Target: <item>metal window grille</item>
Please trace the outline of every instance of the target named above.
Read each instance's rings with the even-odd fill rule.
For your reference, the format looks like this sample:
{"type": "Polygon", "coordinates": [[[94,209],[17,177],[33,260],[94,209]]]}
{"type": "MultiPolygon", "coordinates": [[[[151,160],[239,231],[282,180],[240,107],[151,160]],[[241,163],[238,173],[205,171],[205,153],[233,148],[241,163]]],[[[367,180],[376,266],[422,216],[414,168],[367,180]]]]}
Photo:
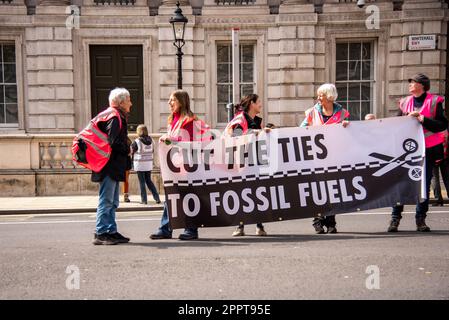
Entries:
{"type": "MultiPolygon", "coordinates": [[[[217,109],[217,123],[226,123],[227,121],[226,104],[232,102],[232,83],[233,79],[232,72],[232,45],[227,43],[217,44],[217,109]]],[[[256,75],[255,77],[255,44],[240,44],[240,96],[243,97],[254,92],[256,75]]]]}
{"type": "Polygon", "coordinates": [[[365,41],[337,43],[336,48],[336,79],[335,83],[337,88],[338,94],[337,102],[350,111],[350,120],[362,120],[367,113],[372,113],[373,105],[373,90],[375,82],[374,75],[374,43],[365,41]]]}
{"type": "Polygon", "coordinates": [[[16,67],[15,44],[0,44],[0,128],[5,127],[16,126],[18,123],[18,110],[17,87],[16,67]]]}

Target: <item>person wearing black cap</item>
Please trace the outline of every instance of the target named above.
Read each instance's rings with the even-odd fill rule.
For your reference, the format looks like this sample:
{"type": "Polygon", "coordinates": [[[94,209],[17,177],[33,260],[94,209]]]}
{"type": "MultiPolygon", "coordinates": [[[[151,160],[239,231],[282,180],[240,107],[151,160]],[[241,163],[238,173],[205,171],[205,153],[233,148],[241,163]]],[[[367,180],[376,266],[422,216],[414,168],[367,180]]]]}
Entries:
{"type": "MultiPolygon", "coordinates": [[[[427,197],[424,201],[417,204],[415,219],[416,219],[417,231],[424,232],[429,232],[430,228],[426,225],[425,220],[427,215],[429,199],[428,201],[433,168],[436,161],[443,159],[444,153],[443,142],[444,144],[444,136],[443,132],[448,129],[448,121],[444,113],[444,98],[435,94],[429,93],[430,87],[430,79],[422,73],[418,73],[409,79],[409,91],[411,95],[400,100],[399,107],[398,116],[406,115],[416,118],[422,125],[424,131],[425,141],[425,160],[426,192],[427,197]]],[[[394,205],[392,213],[392,218],[387,232],[397,232],[404,207],[403,205],[394,205]]]]}

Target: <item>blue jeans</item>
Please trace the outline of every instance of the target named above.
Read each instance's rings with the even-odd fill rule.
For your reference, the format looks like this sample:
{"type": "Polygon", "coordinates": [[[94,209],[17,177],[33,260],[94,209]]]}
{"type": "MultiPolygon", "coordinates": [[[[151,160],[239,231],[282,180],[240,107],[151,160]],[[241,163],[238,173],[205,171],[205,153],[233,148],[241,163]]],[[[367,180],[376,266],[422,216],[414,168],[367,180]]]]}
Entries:
{"type": "MultiPolygon", "coordinates": [[[[161,224],[159,228],[159,232],[165,234],[171,234],[173,230],[172,230],[169,219],[167,202],[164,202],[164,207],[163,214],[161,220],[161,224]]],[[[184,233],[187,234],[192,234],[197,235],[198,233],[198,228],[185,228],[184,233]]]]}
{"type": "Polygon", "coordinates": [[[115,212],[119,205],[119,181],[112,180],[108,175],[100,182],[99,197],[99,203],[97,208],[96,221],[96,234],[99,235],[106,233],[117,233],[117,225],[115,219],[115,212]]]}
{"type": "Polygon", "coordinates": [[[147,197],[146,187],[147,185],[152,194],[155,201],[158,202],[160,201],[160,198],[156,188],[151,179],[151,171],[137,171],[137,174],[139,182],[141,195],[141,201],[146,203],[147,201],[147,197]]]}
{"type": "MultiPolygon", "coordinates": [[[[416,206],[416,210],[415,219],[425,219],[427,215],[429,204],[429,199],[430,189],[432,177],[433,169],[435,165],[435,160],[426,158],[425,161],[426,186],[426,199],[422,202],[418,202],[416,206]]],[[[402,213],[404,209],[404,205],[394,205],[392,212],[392,219],[402,219],[402,213]]]]}

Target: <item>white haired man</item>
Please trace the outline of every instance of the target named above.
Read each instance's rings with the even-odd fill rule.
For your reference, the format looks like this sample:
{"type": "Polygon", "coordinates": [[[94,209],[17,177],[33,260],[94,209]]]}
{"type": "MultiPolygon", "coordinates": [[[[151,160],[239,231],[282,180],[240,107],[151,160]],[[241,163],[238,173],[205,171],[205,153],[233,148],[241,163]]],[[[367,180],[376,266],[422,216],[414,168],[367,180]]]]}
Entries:
{"type": "MultiPolygon", "coordinates": [[[[338,123],[342,123],[343,127],[346,127],[349,123],[348,119],[350,115],[349,112],[340,105],[334,102],[338,96],[337,90],[334,84],[327,83],[320,86],[317,91],[317,103],[311,108],[305,111],[305,119],[300,125],[300,127],[327,125],[338,123]]],[[[324,226],[327,228],[327,233],[337,233],[335,215],[329,216],[318,216],[313,219],[313,225],[317,234],[321,234],[325,233],[324,226]]]]}
{"type": "Polygon", "coordinates": [[[100,183],[99,194],[99,202],[96,217],[96,230],[93,242],[96,245],[111,245],[129,242],[130,239],[123,236],[117,230],[117,225],[115,219],[115,212],[119,205],[119,182],[125,180],[125,172],[131,168],[130,149],[127,142],[128,138],[127,119],[129,113],[132,105],[129,92],[123,88],[115,88],[110,92],[109,99],[109,108],[98,115],[94,120],[101,131],[107,134],[107,139],[112,150],[109,159],[106,164],[100,172],[92,172],[91,181],[100,183]]]}

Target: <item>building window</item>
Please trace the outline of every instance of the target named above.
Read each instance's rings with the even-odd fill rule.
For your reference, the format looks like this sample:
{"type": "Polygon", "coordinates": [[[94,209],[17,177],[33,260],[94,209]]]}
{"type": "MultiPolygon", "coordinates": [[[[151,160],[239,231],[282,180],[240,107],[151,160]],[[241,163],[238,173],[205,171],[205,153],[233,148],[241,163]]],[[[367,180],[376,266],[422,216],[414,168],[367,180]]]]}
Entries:
{"type": "Polygon", "coordinates": [[[0,44],[0,127],[5,127],[18,126],[18,108],[17,89],[16,66],[15,44],[0,44]]]}
{"type": "Polygon", "coordinates": [[[375,81],[374,79],[373,42],[359,42],[336,43],[336,85],[338,92],[338,97],[337,102],[347,108],[350,113],[350,120],[362,120],[367,113],[372,113],[373,88],[375,81]]]}
{"type": "MultiPolygon", "coordinates": [[[[232,102],[232,51],[232,44],[217,44],[217,106],[218,110],[217,115],[217,123],[226,123],[227,119],[226,104],[232,102]]],[[[254,64],[255,46],[252,44],[240,44],[240,96],[242,97],[254,92],[255,85],[254,64]]]]}

